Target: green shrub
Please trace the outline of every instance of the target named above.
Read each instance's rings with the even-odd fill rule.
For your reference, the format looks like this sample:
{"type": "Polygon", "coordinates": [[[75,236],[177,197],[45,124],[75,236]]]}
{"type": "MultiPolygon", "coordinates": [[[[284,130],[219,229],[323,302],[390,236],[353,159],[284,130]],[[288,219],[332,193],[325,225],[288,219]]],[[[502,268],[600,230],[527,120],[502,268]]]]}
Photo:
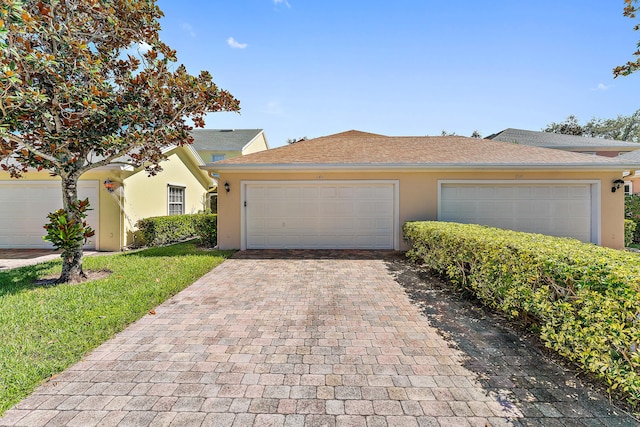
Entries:
{"type": "Polygon", "coordinates": [[[160,246],[182,241],[191,238],[198,237],[203,245],[210,246],[215,246],[216,236],[216,220],[217,216],[213,214],[188,214],[186,215],[177,215],[158,217],[152,217],[139,220],[136,225],[139,230],[139,234],[143,245],[150,246],[160,246]]]}
{"type": "Polygon", "coordinates": [[[439,222],[409,222],[403,226],[404,235],[412,247],[407,256],[445,275],[455,284],[472,292],[487,305],[500,310],[512,318],[519,317],[533,325],[546,346],[604,380],[612,393],[617,393],[637,408],[640,403],[640,258],[635,254],[583,243],[576,240],[503,230],[481,226],[439,222]]]}
{"type": "Polygon", "coordinates": [[[49,223],[44,226],[47,233],[42,240],[50,241],[57,250],[62,249],[61,255],[63,258],[70,257],[73,251],[86,243],[89,238],[95,235],[95,231],[88,225],[85,219],[87,215],[86,211],[90,210],[88,198],[82,200],[78,200],[69,207],[75,212],[76,220],[70,220],[67,211],[60,209],[54,212],[48,214],[49,223]]]}
{"type": "Polygon", "coordinates": [[[625,219],[628,219],[632,221],[636,224],[636,227],[632,243],[640,243],[640,226],[637,225],[640,223],[640,195],[635,194],[631,195],[625,195],[625,219]]]}
{"type": "Polygon", "coordinates": [[[635,234],[637,227],[637,223],[632,220],[628,219],[624,219],[624,236],[625,246],[627,247],[631,245],[634,241],[635,234]]]}
{"type": "Polygon", "coordinates": [[[217,242],[217,215],[213,214],[196,215],[194,226],[196,235],[199,239],[202,246],[212,248],[216,246],[217,242]]]}

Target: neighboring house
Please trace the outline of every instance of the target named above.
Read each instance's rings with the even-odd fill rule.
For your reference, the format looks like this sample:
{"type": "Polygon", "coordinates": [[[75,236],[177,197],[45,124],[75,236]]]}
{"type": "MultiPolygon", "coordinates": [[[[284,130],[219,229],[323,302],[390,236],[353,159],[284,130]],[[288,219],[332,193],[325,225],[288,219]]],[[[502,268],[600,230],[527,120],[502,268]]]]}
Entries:
{"type": "Polygon", "coordinates": [[[631,172],[624,177],[624,188],[625,194],[631,195],[632,194],[640,194],[640,150],[627,153],[621,155],[620,158],[626,162],[638,163],[638,171],[631,172]]]}
{"type": "MultiPolygon", "coordinates": [[[[182,147],[174,147],[165,151],[168,159],[160,164],[164,171],[150,178],[143,168],[135,169],[124,162],[94,169],[82,175],[79,181],[79,198],[89,197],[91,206],[87,219],[96,233],[85,248],[107,251],[117,251],[133,243],[137,220],[144,218],[176,214],[201,212],[209,207],[209,193],[216,188],[216,180],[200,167],[211,161],[215,155],[231,158],[269,148],[263,130],[217,130],[199,129],[193,131],[194,144],[182,147]]],[[[52,244],[42,239],[47,214],[62,207],[62,192],[59,178],[50,176],[47,171],[26,173],[22,179],[12,179],[7,172],[0,172],[0,248],[51,248],[52,244]]]]}
{"type": "Polygon", "coordinates": [[[539,131],[534,131],[509,128],[495,134],[490,135],[485,139],[508,142],[537,147],[558,149],[566,151],[577,152],[608,157],[613,157],[640,149],[640,144],[631,142],[600,138],[561,134],[539,131]]]}
{"type": "MultiPolygon", "coordinates": [[[[204,210],[205,194],[213,182],[207,173],[200,168],[204,163],[191,145],[167,150],[168,160],[161,162],[164,171],[150,178],[143,168],[135,169],[125,164],[114,164],[92,170],[82,175],[78,185],[80,199],[88,196],[91,204],[87,219],[96,233],[86,247],[104,251],[117,251],[132,243],[136,222],[142,218],[182,213],[194,213],[204,210]]],[[[51,244],[41,239],[45,233],[43,226],[47,221],[46,214],[62,207],[62,192],[59,178],[50,176],[48,172],[29,171],[20,179],[10,178],[7,172],[0,172],[0,248],[52,248],[51,244]]]]}
{"type": "MultiPolygon", "coordinates": [[[[639,143],[601,138],[569,135],[539,131],[533,131],[510,128],[489,136],[485,139],[489,139],[506,142],[512,142],[525,145],[557,149],[568,151],[607,157],[612,157],[623,156],[627,159],[633,161],[640,161],[640,153],[634,154],[640,147],[639,143]]],[[[634,185],[632,184],[637,181],[635,192],[640,194],[640,176],[635,177],[626,172],[624,179],[625,182],[624,187],[625,194],[632,194],[634,185]]]]}
{"type": "Polygon", "coordinates": [[[503,142],[454,136],[440,137],[390,137],[356,131],[349,131],[218,162],[204,168],[219,175],[219,182],[229,190],[221,192],[218,202],[218,242],[221,249],[301,248],[326,248],[407,249],[401,235],[402,223],[413,220],[435,220],[485,224],[498,227],[570,237],[614,248],[624,247],[623,210],[623,191],[612,192],[612,183],[636,165],[623,160],[503,142]]]}
{"type": "MultiPolygon", "coordinates": [[[[205,163],[211,163],[269,149],[265,133],[262,129],[196,129],[191,132],[194,139],[193,146],[205,163]]],[[[216,175],[211,175],[214,180],[214,185],[209,190],[207,196],[207,206],[214,214],[217,210],[217,190],[216,175]]]]}

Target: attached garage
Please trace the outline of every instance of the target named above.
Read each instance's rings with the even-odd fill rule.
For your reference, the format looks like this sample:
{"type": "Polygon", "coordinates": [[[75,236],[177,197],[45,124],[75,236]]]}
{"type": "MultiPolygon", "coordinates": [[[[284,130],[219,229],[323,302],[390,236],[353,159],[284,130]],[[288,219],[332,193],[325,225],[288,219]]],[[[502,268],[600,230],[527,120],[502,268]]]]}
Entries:
{"type": "Polygon", "coordinates": [[[599,182],[571,181],[536,181],[524,182],[502,181],[481,182],[475,181],[439,181],[439,189],[438,220],[454,222],[479,224],[520,231],[564,237],[572,237],[585,242],[599,243],[599,201],[600,187],[599,182]]]}
{"type": "MultiPolygon", "coordinates": [[[[45,232],[43,227],[48,221],[46,215],[62,207],[62,199],[60,181],[0,181],[0,219],[0,248],[53,248],[52,244],[42,239],[45,232]]],[[[79,199],[89,198],[92,210],[88,212],[87,222],[97,232],[98,228],[98,193],[99,185],[98,181],[79,181],[78,186],[79,199]]],[[[96,249],[95,242],[99,240],[96,234],[85,248],[90,249],[96,249]]]]}
{"type": "Polygon", "coordinates": [[[355,131],[348,131],[214,163],[203,167],[218,176],[225,191],[218,195],[218,244],[221,249],[299,248],[318,249],[364,248],[406,250],[409,246],[402,240],[401,227],[407,221],[449,221],[485,224],[496,227],[557,236],[567,236],[613,248],[624,248],[624,190],[616,186],[625,171],[635,170],[636,165],[619,159],[482,139],[453,136],[391,137],[355,131]]]}
{"type": "Polygon", "coordinates": [[[398,247],[398,209],[397,182],[383,181],[366,181],[300,182],[277,181],[273,182],[243,182],[243,249],[393,249],[398,247]]]}

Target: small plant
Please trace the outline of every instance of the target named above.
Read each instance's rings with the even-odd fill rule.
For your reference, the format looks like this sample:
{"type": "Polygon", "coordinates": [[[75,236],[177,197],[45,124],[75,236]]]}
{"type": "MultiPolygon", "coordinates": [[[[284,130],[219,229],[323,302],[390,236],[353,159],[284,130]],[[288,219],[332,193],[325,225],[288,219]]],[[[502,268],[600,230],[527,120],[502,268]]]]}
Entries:
{"type": "Polygon", "coordinates": [[[70,206],[74,218],[69,218],[69,213],[64,208],[48,214],[49,223],[44,226],[48,234],[43,236],[43,240],[50,241],[58,250],[62,250],[61,256],[64,258],[71,255],[71,251],[76,251],[79,246],[86,243],[89,238],[95,235],[95,231],[88,225],[85,219],[89,208],[89,201],[88,198],[84,200],[79,200],[70,206]]]}

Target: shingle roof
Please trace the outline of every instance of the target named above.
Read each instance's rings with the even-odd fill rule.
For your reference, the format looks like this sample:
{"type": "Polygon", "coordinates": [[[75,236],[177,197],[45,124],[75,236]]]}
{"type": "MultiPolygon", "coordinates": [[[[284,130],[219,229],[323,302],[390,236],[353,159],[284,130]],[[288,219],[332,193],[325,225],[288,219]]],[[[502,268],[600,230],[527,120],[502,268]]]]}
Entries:
{"type": "Polygon", "coordinates": [[[579,149],[594,150],[599,148],[608,150],[619,148],[623,151],[631,149],[635,150],[640,148],[640,144],[631,142],[600,138],[561,134],[545,132],[509,128],[495,134],[491,135],[486,138],[498,141],[518,143],[518,144],[548,148],[565,149],[579,149]]]}
{"type": "Polygon", "coordinates": [[[250,142],[264,130],[261,129],[194,129],[191,133],[194,139],[193,146],[200,151],[240,151],[250,142]]]}
{"type": "Polygon", "coordinates": [[[558,167],[581,166],[591,168],[623,169],[629,165],[617,158],[601,157],[566,151],[542,148],[490,140],[453,136],[391,137],[351,130],[350,131],[300,142],[290,145],[210,164],[208,168],[215,170],[244,169],[253,167],[286,166],[292,167],[317,166],[364,166],[387,167],[391,166],[404,167],[412,166],[426,168],[444,167],[475,167],[544,166],[554,165],[558,167]]]}
{"type": "Polygon", "coordinates": [[[627,162],[636,162],[640,164],[640,150],[635,150],[637,151],[632,151],[628,153],[623,154],[618,157],[620,159],[627,162]]]}

